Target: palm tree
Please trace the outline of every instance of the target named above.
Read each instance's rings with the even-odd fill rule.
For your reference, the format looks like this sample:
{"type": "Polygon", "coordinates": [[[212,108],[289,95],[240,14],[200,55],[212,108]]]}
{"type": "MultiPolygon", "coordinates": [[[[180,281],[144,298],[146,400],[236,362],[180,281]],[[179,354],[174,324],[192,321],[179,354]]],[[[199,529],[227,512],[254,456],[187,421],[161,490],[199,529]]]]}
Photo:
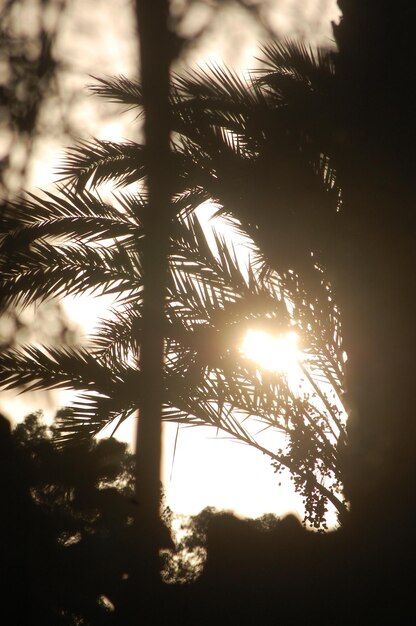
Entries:
{"type": "MultiPolygon", "coordinates": [[[[339,341],[339,320],[336,312],[327,320],[320,319],[291,273],[281,279],[275,272],[268,280],[260,278],[250,266],[245,274],[239,259],[220,235],[216,235],[217,253],[212,249],[196,216],[188,213],[190,198],[185,196],[174,199],[172,210],[179,216],[173,221],[169,260],[170,266],[165,327],[166,381],[163,418],[188,424],[210,424],[266,453],[275,462],[302,476],[306,484],[314,467],[303,457],[304,472],[289,455],[298,437],[310,438],[309,446],[315,445],[315,464],[326,453],[328,466],[340,480],[334,444],[343,428],[342,416],[330,405],[320,408],[299,398],[282,375],[262,372],[239,349],[247,328],[296,329],[302,335],[305,355],[301,368],[324,403],[328,401],[316,382],[322,376],[332,383],[335,394],[341,394],[343,370],[339,341]],[[280,429],[287,434],[289,448],[279,453],[257,444],[250,418],[260,419],[264,427],[280,429]],[[308,421],[300,431],[295,424],[302,420],[308,421]]],[[[65,190],[65,195],[52,194],[10,207],[14,223],[20,222],[2,242],[3,252],[7,252],[10,263],[3,288],[7,300],[26,305],[62,295],[113,294],[114,305],[91,338],[89,346],[75,349],[27,346],[4,352],[1,357],[1,382],[9,388],[23,386],[26,390],[69,387],[80,393],[73,406],[61,416],[57,424],[62,442],[94,436],[114,421],[114,429],[138,409],[141,381],[138,367],[142,329],[142,283],[141,266],[143,230],[138,216],[144,210],[143,199],[136,195],[119,193],[117,206],[107,205],[90,192],[65,190]]],[[[332,501],[334,496],[316,482],[315,488],[332,501]]]]}
{"type": "MultiPolygon", "coordinates": [[[[336,117],[333,111],[335,77],[333,51],[321,49],[313,50],[298,42],[287,41],[268,45],[263,48],[264,68],[244,79],[226,68],[212,67],[210,71],[194,70],[174,76],[171,90],[173,145],[177,166],[177,177],[184,180],[188,190],[205,190],[219,208],[218,214],[226,216],[233,226],[257,242],[266,261],[263,270],[265,277],[270,267],[281,273],[295,270],[298,278],[319,303],[319,315],[325,318],[334,314],[333,300],[324,292],[328,287],[323,279],[322,268],[330,266],[338,253],[340,221],[341,194],[333,162],[334,129],[336,117]]],[[[143,99],[140,85],[123,77],[103,80],[93,91],[111,100],[141,110],[143,99]]],[[[99,181],[101,175],[98,155],[90,155],[90,160],[77,162],[79,174],[88,176],[92,166],[99,181]]],[[[143,154],[136,154],[134,168],[143,161],[143,154]]],[[[108,145],[107,156],[112,159],[112,148],[108,145]]],[[[132,166],[126,161],[126,170],[132,166]]]]}
{"type": "MultiPolygon", "coordinates": [[[[267,243],[266,220],[249,218],[257,179],[268,181],[264,171],[276,137],[288,137],[280,152],[280,165],[286,152],[292,165],[277,177],[278,202],[290,202],[289,172],[300,171],[302,184],[312,186],[317,201],[337,203],[339,195],[329,163],[299,131],[285,111],[294,103],[269,96],[275,73],[271,72],[246,84],[229,71],[216,69],[212,78],[198,72],[186,77],[175,77],[172,90],[173,146],[173,186],[170,208],[169,268],[165,312],[165,376],[163,394],[163,419],[192,424],[210,424],[268,455],[277,470],[287,467],[305,500],[307,521],[318,527],[324,523],[328,500],[342,514],[347,509],[342,495],[338,453],[344,441],[345,423],[340,402],[344,372],[339,313],[318,262],[309,254],[292,250],[293,267],[267,243]],[[296,329],[302,337],[305,359],[300,363],[309,386],[309,398],[294,392],[284,375],[263,372],[239,352],[239,345],[247,327],[266,323],[275,329],[296,329]],[[264,244],[265,253],[257,251],[255,263],[246,269],[219,233],[215,235],[216,252],[210,245],[194,211],[206,200],[215,201],[224,215],[239,217],[238,228],[264,244]],[[279,429],[287,438],[279,451],[263,445],[253,426],[259,421],[263,428],[279,429]],[[336,398],[330,398],[319,382],[324,377],[336,398]],[[309,279],[305,287],[301,272],[309,279]],[[305,139],[296,152],[298,140],[305,139]]],[[[30,389],[68,387],[78,392],[78,398],[58,422],[62,441],[93,436],[110,423],[118,425],[138,410],[144,385],[139,364],[143,335],[143,221],[148,202],[142,183],[147,173],[146,148],[135,142],[116,143],[96,141],[70,148],[57,192],[29,198],[8,207],[1,249],[5,270],[2,287],[6,304],[12,302],[22,306],[68,295],[111,294],[115,303],[86,348],[71,349],[28,346],[6,352],[0,358],[0,379],[3,386],[30,389]],[[102,200],[98,187],[110,181],[116,189],[112,202],[102,200]]],[[[143,106],[141,87],[123,77],[101,81],[93,90],[130,106],[143,106]]],[[[307,192],[292,191],[295,204],[307,192]]],[[[271,197],[266,192],[266,211],[272,211],[271,197]]],[[[295,236],[294,225],[283,225],[290,233],[295,236]]],[[[296,61],[296,47],[287,49],[296,61]]]]}

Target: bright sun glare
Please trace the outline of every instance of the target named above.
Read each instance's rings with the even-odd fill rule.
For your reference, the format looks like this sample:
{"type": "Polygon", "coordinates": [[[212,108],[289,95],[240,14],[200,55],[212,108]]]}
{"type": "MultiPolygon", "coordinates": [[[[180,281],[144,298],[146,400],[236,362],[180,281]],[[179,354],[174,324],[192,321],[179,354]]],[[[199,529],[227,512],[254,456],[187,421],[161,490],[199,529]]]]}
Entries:
{"type": "Polygon", "coordinates": [[[288,332],[284,335],[274,336],[263,331],[249,329],[241,347],[241,352],[248,358],[254,361],[262,368],[283,373],[289,373],[299,362],[302,356],[299,347],[299,338],[297,333],[293,331],[288,332]]]}

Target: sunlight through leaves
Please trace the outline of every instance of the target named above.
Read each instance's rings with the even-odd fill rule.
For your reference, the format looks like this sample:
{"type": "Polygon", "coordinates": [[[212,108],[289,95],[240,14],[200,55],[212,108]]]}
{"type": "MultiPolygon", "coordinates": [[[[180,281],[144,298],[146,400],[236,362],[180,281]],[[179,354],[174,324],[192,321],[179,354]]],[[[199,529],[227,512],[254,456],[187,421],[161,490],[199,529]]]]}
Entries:
{"type": "Polygon", "coordinates": [[[262,368],[277,372],[288,374],[291,371],[296,368],[302,358],[302,354],[299,348],[299,337],[296,332],[290,331],[283,335],[275,336],[263,331],[250,329],[247,333],[240,349],[243,355],[257,363],[262,368]]]}

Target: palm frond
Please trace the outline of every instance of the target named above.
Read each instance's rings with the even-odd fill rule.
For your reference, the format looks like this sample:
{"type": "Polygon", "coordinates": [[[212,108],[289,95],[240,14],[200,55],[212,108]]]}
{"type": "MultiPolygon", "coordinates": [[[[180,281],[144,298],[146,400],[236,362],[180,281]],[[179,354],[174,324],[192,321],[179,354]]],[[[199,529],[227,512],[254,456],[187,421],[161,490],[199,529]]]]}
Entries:
{"type": "Polygon", "coordinates": [[[138,405],[141,393],[141,385],[140,372],[135,368],[128,367],[124,364],[118,364],[114,369],[114,364],[110,367],[104,366],[106,370],[111,372],[112,376],[105,387],[100,384],[86,392],[77,394],[73,401],[63,411],[59,412],[56,427],[56,433],[57,441],[62,444],[76,442],[90,438],[98,434],[107,426],[117,421],[119,426],[122,422],[138,410],[138,405]]]}
{"type": "Polygon", "coordinates": [[[101,320],[98,325],[96,332],[92,333],[90,337],[91,344],[94,350],[99,356],[101,360],[111,366],[113,362],[122,363],[127,363],[133,360],[137,367],[139,361],[141,334],[142,330],[141,321],[142,291],[133,302],[127,302],[124,306],[113,307],[109,312],[109,317],[101,320]]]}
{"type": "Polygon", "coordinates": [[[93,188],[103,183],[111,181],[116,187],[123,187],[142,180],[145,175],[145,148],[139,144],[132,142],[117,143],[97,139],[92,142],[83,142],[69,148],[64,162],[57,172],[68,185],[73,185],[77,191],[85,188],[89,183],[93,188]]]}
{"type": "Polygon", "coordinates": [[[261,48],[262,56],[259,60],[265,65],[265,69],[257,71],[260,76],[259,82],[270,84],[276,81],[277,77],[289,77],[306,87],[314,89],[328,86],[328,83],[334,75],[333,53],[329,50],[322,48],[313,48],[300,41],[286,38],[282,41],[273,42],[265,45],[261,48]]]}
{"type": "Polygon", "coordinates": [[[186,106],[190,99],[195,107],[202,105],[206,108],[232,110],[240,115],[245,106],[249,110],[258,102],[258,98],[262,96],[257,93],[253,86],[237,72],[227,67],[216,64],[211,64],[206,68],[190,69],[181,74],[175,74],[173,78],[174,93],[180,98],[180,102],[186,106]]]}
{"type": "Polygon", "coordinates": [[[119,426],[137,410],[136,405],[130,409],[124,407],[119,410],[114,410],[110,399],[106,397],[86,395],[79,397],[78,401],[69,406],[58,411],[55,421],[54,430],[57,444],[63,446],[68,445],[77,444],[83,441],[89,441],[107,427],[115,422],[117,422],[113,432],[114,435],[119,426]]]}
{"type": "Polygon", "coordinates": [[[114,380],[114,376],[110,369],[106,368],[99,363],[93,354],[82,348],[62,348],[25,346],[18,349],[13,349],[3,352],[0,356],[0,383],[7,389],[22,387],[27,391],[31,391],[39,389],[55,389],[59,388],[90,389],[96,391],[100,389],[110,389],[114,380]]]}
{"type": "Polygon", "coordinates": [[[124,105],[129,109],[140,108],[143,103],[142,89],[139,83],[130,79],[123,75],[115,77],[92,77],[98,84],[93,84],[89,86],[91,92],[112,102],[124,105]]]}
{"type": "Polygon", "coordinates": [[[2,289],[5,303],[26,306],[37,301],[43,301],[53,298],[60,298],[65,295],[94,294],[130,294],[141,290],[140,258],[137,254],[133,256],[126,247],[117,245],[97,247],[91,247],[80,243],[58,247],[43,241],[38,241],[30,245],[30,250],[17,251],[9,262],[2,279],[2,289]]]}

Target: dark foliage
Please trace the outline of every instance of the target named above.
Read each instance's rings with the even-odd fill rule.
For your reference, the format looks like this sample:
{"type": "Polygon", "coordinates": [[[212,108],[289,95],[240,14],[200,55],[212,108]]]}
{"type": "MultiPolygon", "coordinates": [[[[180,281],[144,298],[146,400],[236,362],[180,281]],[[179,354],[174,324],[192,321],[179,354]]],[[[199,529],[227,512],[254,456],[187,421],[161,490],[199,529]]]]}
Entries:
{"type": "MultiPolygon", "coordinates": [[[[2,517],[1,534],[2,610],[10,616],[10,623],[41,622],[45,624],[68,626],[77,623],[94,625],[112,623],[112,609],[117,605],[135,561],[136,532],[133,521],[138,505],[134,498],[134,456],[127,451],[126,445],[114,439],[104,439],[63,448],[57,445],[56,439],[42,423],[40,414],[31,414],[11,432],[7,420],[1,417],[1,493],[2,517]]],[[[173,548],[170,532],[163,521],[156,531],[160,545],[166,548],[173,548]]]]}

